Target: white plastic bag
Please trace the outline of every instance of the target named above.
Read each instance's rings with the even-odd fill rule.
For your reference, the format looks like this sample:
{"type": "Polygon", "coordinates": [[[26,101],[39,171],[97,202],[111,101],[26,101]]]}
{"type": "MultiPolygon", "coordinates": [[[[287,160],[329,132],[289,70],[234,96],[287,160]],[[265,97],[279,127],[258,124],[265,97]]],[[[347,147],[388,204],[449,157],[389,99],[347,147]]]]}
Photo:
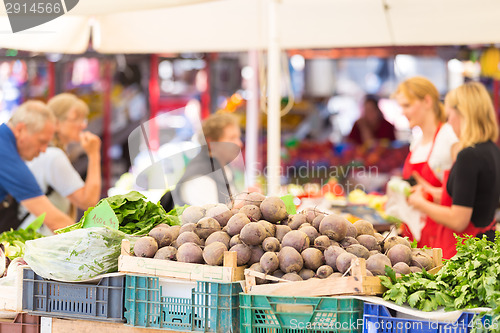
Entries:
{"type": "Polygon", "coordinates": [[[133,241],[133,238],[120,231],[104,227],[92,227],[94,228],[80,229],[61,234],[29,241],[26,242],[25,254],[24,259],[35,273],[47,279],[71,282],[86,280],[101,274],[118,271],[118,258],[120,254],[121,246],[121,240],[125,238],[133,241]]]}
{"type": "Polygon", "coordinates": [[[419,242],[422,230],[425,225],[424,215],[419,211],[408,204],[407,199],[411,186],[399,177],[392,177],[388,183],[386,192],[387,196],[387,201],[385,205],[385,209],[386,215],[395,217],[404,222],[408,227],[415,239],[419,242]]]}

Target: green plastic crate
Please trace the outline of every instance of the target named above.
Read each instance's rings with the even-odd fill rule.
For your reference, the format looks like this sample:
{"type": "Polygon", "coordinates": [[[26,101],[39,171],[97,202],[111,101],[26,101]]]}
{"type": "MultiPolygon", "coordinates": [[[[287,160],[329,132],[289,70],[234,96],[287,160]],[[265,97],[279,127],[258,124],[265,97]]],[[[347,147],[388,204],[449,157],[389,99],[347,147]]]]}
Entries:
{"type": "Polygon", "coordinates": [[[352,332],[361,333],[363,329],[363,302],[359,300],[350,298],[318,297],[303,297],[256,295],[240,293],[240,317],[241,321],[240,328],[242,333],[292,333],[307,332],[324,333],[328,332],[343,333],[352,332]]]}
{"type": "Polygon", "coordinates": [[[197,281],[196,288],[193,288],[191,298],[170,297],[162,296],[162,288],[158,277],[127,275],[125,293],[125,317],[128,325],[138,327],[164,329],[183,331],[218,332],[222,333],[239,332],[239,294],[242,290],[240,282],[224,283],[201,281],[197,281]]]}

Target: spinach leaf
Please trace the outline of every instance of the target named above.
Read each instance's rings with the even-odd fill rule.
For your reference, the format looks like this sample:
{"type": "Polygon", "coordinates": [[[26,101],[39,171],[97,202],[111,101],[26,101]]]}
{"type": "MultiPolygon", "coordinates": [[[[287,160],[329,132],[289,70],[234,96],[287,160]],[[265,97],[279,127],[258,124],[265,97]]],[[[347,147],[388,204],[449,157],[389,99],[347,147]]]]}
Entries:
{"type": "MultiPolygon", "coordinates": [[[[164,223],[170,225],[179,225],[180,221],[179,216],[187,206],[181,207],[176,207],[167,214],[160,203],[154,203],[147,200],[145,196],[136,191],[132,191],[123,195],[117,195],[102,199],[96,206],[104,200],[108,202],[110,206],[113,210],[119,222],[119,226],[118,230],[130,235],[147,235],[151,229],[160,223],[164,223]]],[[[62,233],[82,228],[86,217],[90,213],[94,207],[87,210],[79,222],[73,225],[57,231],[57,233],[62,233]]]]}

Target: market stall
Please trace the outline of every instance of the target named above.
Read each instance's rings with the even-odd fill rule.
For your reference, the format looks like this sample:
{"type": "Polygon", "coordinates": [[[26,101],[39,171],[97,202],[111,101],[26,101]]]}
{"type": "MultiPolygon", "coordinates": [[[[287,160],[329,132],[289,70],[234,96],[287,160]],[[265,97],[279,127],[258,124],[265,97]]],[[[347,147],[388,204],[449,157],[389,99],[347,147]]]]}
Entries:
{"type": "MultiPolygon", "coordinates": [[[[457,328],[470,333],[470,325],[485,326],[498,312],[498,266],[490,263],[498,258],[498,245],[484,240],[465,240],[465,245],[458,245],[459,256],[442,264],[439,249],[416,249],[405,238],[377,232],[371,222],[340,212],[330,213],[314,207],[297,212],[293,200],[252,193],[236,198],[230,203],[199,207],[184,207],[168,213],[135,192],[126,196],[105,198],[77,224],[50,238],[43,238],[31,231],[4,235],[2,269],[12,259],[1,286],[0,308],[16,319],[0,324],[31,328],[38,333],[41,324],[50,322],[51,332],[65,332],[71,329],[116,332],[140,332],[152,328],[170,331],[244,332],[333,328],[356,332],[376,332],[384,322],[419,325],[443,329],[457,328]],[[466,312],[452,319],[428,315],[427,311],[439,308],[458,310],[489,307],[486,318],[466,312]],[[412,312],[396,307],[405,304],[426,311],[412,312]],[[44,318],[34,318],[16,314],[21,311],[44,318]],[[26,267],[14,259],[22,256],[30,268],[26,267]],[[407,319],[408,313],[421,319],[407,319]]],[[[270,115],[269,163],[271,168],[280,166],[279,139],[279,55],[281,48],[427,44],[488,43],[500,41],[492,1],[474,2],[473,10],[482,12],[471,17],[468,2],[445,1],[440,3],[338,1],[226,1],[172,1],[173,8],[164,8],[161,1],[143,1],[139,11],[135,2],[105,3],[98,12],[84,1],[66,15],[39,29],[53,29],[61,33],[45,34],[34,43],[31,35],[25,34],[20,38],[5,34],[0,37],[0,46],[51,52],[81,52],[86,49],[92,28],[92,46],[99,52],[138,52],[219,51],[267,48],[269,52],[270,115]],[[79,30],[77,40],[69,35],[79,30]],[[185,22],[194,22],[188,30],[185,22]],[[348,32],[326,34],[325,31],[348,32]]],[[[277,194],[279,172],[270,179],[269,194],[277,194]]]]}
{"type": "Polygon", "coordinates": [[[99,329],[105,332],[138,332],[152,328],[170,332],[247,332],[281,329],[297,332],[306,327],[355,332],[377,332],[381,325],[414,325],[410,332],[421,332],[423,327],[439,329],[459,328],[470,333],[472,328],[496,328],[495,308],[496,273],[489,262],[498,255],[497,244],[471,238],[457,245],[459,256],[443,263],[440,249],[416,249],[403,237],[379,234],[366,220],[347,221],[345,214],[328,214],[313,208],[296,213],[288,198],[266,197],[258,193],[240,196],[228,205],[220,204],[203,207],[180,207],[168,214],[136,192],[101,200],[95,208],[89,210],[80,223],[58,231],[58,235],[41,238],[31,229],[1,234],[3,258],[21,258],[11,262],[6,276],[0,279],[2,316],[16,319],[0,320],[0,329],[24,327],[32,332],[64,332],[71,328],[83,332],[99,329]],[[489,311],[476,317],[474,311],[489,311]],[[485,277],[476,279],[466,278],[471,275],[485,277]],[[454,312],[443,312],[443,307],[454,312]]]}

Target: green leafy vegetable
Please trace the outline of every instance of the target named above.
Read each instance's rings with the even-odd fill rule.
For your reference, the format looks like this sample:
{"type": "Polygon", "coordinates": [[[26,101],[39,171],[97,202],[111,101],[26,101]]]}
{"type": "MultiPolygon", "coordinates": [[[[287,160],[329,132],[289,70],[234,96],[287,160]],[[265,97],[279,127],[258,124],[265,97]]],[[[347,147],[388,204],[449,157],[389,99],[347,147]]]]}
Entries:
{"type": "Polygon", "coordinates": [[[15,230],[11,228],[10,231],[6,231],[0,234],[0,243],[4,245],[5,251],[7,257],[12,260],[18,257],[22,257],[24,255],[25,247],[25,241],[31,240],[43,237],[44,236],[36,231],[42,226],[44,220],[45,214],[44,212],[28,226],[24,229],[15,230]]]}
{"type": "Polygon", "coordinates": [[[411,248],[418,248],[418,243],[416,239],[415,239],[411,242],[410,246],[411,244],[411,248]]]}
{"type": "Polygon", "coordinates": [[[66,233],[29,241],[26,244],[26,253],[24,259],[36,273],[47,279],[54,279],[62,281],[79,281],[89,279],[101,274],[118,271],[118,260],[121,250],[121,243],[123,239],[128,239],[133,245],[137,237],[127,235],[117,230],[105,227],[80,229],[66,233]]]}
{"type": "MultiPolygon", "coordinates": [[[[136,191],[132,191],[124,195],[117,195],[110,197],[101,200],[97,205],[103,200],[107,201],[114,212],[119,222],[119,226],[118,230],[130,235],[145,235],[156,225],[163,223],[170,225],[176,225],[180,224],[179,216],[186,207],[177,207],[167,214],[159,202],[156,204],[147,200],[145,196],[136,191]]],[[[62,233],[82,228],[86,217],[91,212],[94,207],[87,210],[79,222],[73,225],[56,231],[56,233],[62,233]]]]}
{"type": "Polygon", "coordinates": [[[463,238],[457,236],[457,254],[445,263],[439,272],[433,275],[425,271],[404,275],[396,280],[394,273],[388,272],[389,268],[385,268],[388,276],[380,277],[382,285],[388,288],[383,297],[387,300],[391,300],[398,304],[408,303],[412,307],[425,311],[432,311],[443,305],[446,310],[459,310],[480,307],[488,307],[493,309],[489,312],[481,313],[479,318],[486,314],[491,315],[493,322],[497,323],[500,318],[500,233],[496,232],[495,242],[488,241],[485,235],[482,239],[467,236],[463,238]]]}

